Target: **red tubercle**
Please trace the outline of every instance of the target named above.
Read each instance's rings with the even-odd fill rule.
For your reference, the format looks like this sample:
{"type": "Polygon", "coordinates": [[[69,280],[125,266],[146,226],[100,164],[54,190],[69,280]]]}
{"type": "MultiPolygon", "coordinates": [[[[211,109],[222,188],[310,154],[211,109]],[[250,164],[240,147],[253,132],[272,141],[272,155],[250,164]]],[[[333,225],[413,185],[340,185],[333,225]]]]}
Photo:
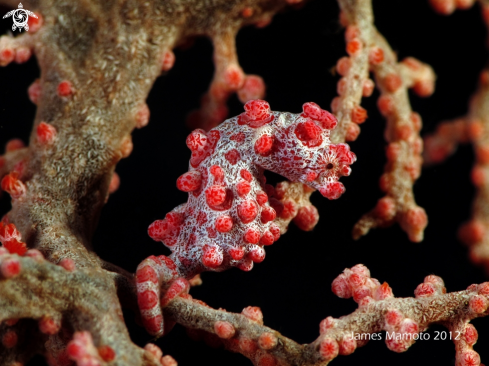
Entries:
{"type": "Polygon", "coordinates": [[[239,196],[242,197],[246,196],[251,190],[251,186],[249,182],[244,180],[242,180],[236,184],[236,190],[239,196]]]}
{"type": "Polygon", "coordinates": [[[57,89],[57,93],[59,97],[67,97],[71,96],[74,92],[73,86],[71,82],[67,80],[62,80],[58,85],[57,89]]]}
{"type": "Polygon", "coordinates": [[[262,206],[267,202],[268,202],[268,196],[265,192],[261,191],[256,193],[256,200],[259,205],[262,206]]]}
{"type": "Polygon", "coordinates": [[[253,228],[248,228],[243,237],[244,241],[251,244],[257,244],[259,241],[261,236],[259,231],[253,228]]]}
{"type": "Polygon", "coordinates": [[[243,258],[245,253],[243,249],[241,248],[232,248],[230,249],[229,250],[229,254],[233,260],[240,260],[243,258]]]}
{"type": "Polygon", "coordinates": [[[272,152],[273,142],[274,140],[272,136],[266,134],[261,136],[260,136],[255,143],[254,147],[254,151],[258,154],[262,156],[267,156],[272,152]]]}
{"type": "Polygon", "coordinates": [[[202,250],[203,254],[202,255],[202,262],[206,267],[215,268],[219,267],[222,263],[223,259],[222,251],[217,248],[218,247],[208,245],[204,245],[204,246],[202,250]]]}
{"type": "Polygon", "coordinates": [[[259,246],[253,245],[249,250],[247,256],[247,258],[255,263],[261,263],[265,258],[265,252],[263,248],[259,246]]]}
{"type": "MultiPolygon", "coordinates": [[[[335,128],[337,124],[337,120],[335,116],[329,112],[320,108],[320,106],[312,102],[308,102],[303,104],[302,108],[303,110],[302,116],[307,117],[315,121],[319,122],[320,126],[325,129],[329,130],[335,128]]],[[[312,138],[316,136],[317,132],[312,135],[312,138]]],[[[313,127],[312,125],[309,126],[313,127]]]]}
{"type": "Polygon", "coordinates": [[[269,222],[275,220],[276,216],[276,212],[275,211],[272,207],[268,206],[267,206],[263,208],[261,214],[261,222],[264,224],[269,222]]]}
{"type": "Polygon", "coordinates": [[[238,116],[238,124],[241,125],[247,124],[250,128],[257,128],[269,123],[273,121],[275,117],[271,113],[270,107],[267,101],[257,99],[249,101],[244,105],[245,112],[238,116]]]}
{"type": "Polygon", "coordinates": [[[226,189],[223,187],[219,185],[214,185],[205,190],[206,201],[209,206],[218,206],[222,204],[226,199],[226,189]]]}
{"type": "Polygon", "coordinates": [[[56,137],[57,132],[55,127],[43,121],[38,124],[36,132],[37,140],[41,145],[47,145],[52,144],[56,137]]]}
{"type": "Polygon", "coordinates": [[[230,164],[235,165],[241,158],[241,156],[238,150],[234,149],[232,149],[227,152],[224,155],[227,161],[229,161],[230,164]]]}
{"type": "Polygon", "coordinates": [[[265,231],[260,239],[259,243],[262,245],[267,245],[265,246],[272,245],[274,242],[275,237],[274,236],[269,230],[265,231]]]}
{"type": "Polygon", "coordinates": [[[257,205],[254,200],[248,200],[241,202],[238,207],[238,216],[242,222],[244,224],[252,222],[256,217],[258,213],[258,209],[257,205]]]}
{"type": "Polygon", "coordinates": [[[177,180],[177,188],[182,191],[185,192],[190,192],[198,190],[201,186],[202,182],[202,176],[200,172],[196,170],[192,170],[180,176],[177,180]]]}
{"type": "Polygon", "coordinates": [[[298,124],[294,131],[294,132],[297,137],[302,143],[308,147],[315,147],[319,146],[323,142],[322,133],[322,129],[315,123],[311,120],[308,120],[304,123],[298,124]]]}
{"type": "Polygon", "coordinates": [[[215,226],[216,230],[222,233],[224,233],[228,232],[232,229],[233,225],[233,219],[228,215],[223,215],[219,217],[218,217],[216,221],[215,226]]]}

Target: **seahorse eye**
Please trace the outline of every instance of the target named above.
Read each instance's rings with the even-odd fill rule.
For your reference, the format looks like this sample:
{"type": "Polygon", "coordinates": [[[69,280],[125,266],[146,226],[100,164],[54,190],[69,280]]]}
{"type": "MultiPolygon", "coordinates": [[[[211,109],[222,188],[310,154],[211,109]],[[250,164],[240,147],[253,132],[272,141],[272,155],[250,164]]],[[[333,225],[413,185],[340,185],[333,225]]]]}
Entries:
{"type": "Polygon", "coordinates": [[[329,170],[333,169],[334,165],[332,163],[328,163],[326,167],[327,170],[329,170]]]}

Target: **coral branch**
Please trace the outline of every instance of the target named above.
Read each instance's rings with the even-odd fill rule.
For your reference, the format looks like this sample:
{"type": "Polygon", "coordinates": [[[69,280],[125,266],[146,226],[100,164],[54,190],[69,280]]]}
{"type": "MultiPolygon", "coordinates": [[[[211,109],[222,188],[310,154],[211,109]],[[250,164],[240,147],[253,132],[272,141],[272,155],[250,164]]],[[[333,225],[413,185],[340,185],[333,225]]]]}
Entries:
{"type": "Polygon", "coordinates": [[[174,300],[164,310],[172,319],[190,329],[202,330],[207,333],[191,332],[194,339],[209,338],[208,333],[217,335],[219,339],[213,339],[213,344],[221,344],[229,350],[240,353],[251,359],[255,365],[275,364],[284,365],[326,365],[338,355],[350,355],[358,347],[364,346],[370,339],[381,339],[380,331],[386,330],[385,338],[388,348],[396,352],[405,352],[431,324],[439,323],[445,325],[451,332],[460,366],[476,365],[480,363],[470,363],[470,359],[479,360],[478,355],[472,348],[477,339],[477,333],[469,321],[476,318],[489,315],[489,283],[469,286],[465,291],[446,293],[443,280],[435,275],[427,276],[415,291],[415,298],[395,298],[387,282],[381,285],[376,279],[370,278],[370,271],[364,265],[358,265],[350,269],[346,269],[332,284],[332,291],[340,297],[346,298],[353,297],[360,307],[353,313],[336,320],[329,316],[320,323],[320,337],[310,344],[300,345],[263,325],[263,317],[258,307],[246,307],[240,315],[212,309],[200,301],[192,299],[189,295],[174,300]]]}
{"type": "Polygon", "coordinates": [[[39,321],[39,332],[59,339],[48,341],[44,353],[53,357],[54,353],[61,357],[66,356],[63,350],[69,341],[64,334],[58,334],[60,321],[68,323],[76,331],[88,331],[96,346],[110,346],[117,357],[132,365],[151,364],[143,362],[145,351],[137,347],[131,342],[123,321],[118,299],[114,296],[115,292],[114,283],[110,276],[104,275],[102,270],[79,269],[71,272],[61,267],[50,263],[40,257],[35,258],[19,257],[15,255],[4,254],[0,256],[1,266],[10,261],[15,260],[21,266],[18,275],[8,278],[0,279],[0,321],[15,319],[35,319],[39,321]],[[74,308],[79,311],[67,314],[65,310],[74,308]],[[64,343],[60,351],[59,342],[64,343]]]}

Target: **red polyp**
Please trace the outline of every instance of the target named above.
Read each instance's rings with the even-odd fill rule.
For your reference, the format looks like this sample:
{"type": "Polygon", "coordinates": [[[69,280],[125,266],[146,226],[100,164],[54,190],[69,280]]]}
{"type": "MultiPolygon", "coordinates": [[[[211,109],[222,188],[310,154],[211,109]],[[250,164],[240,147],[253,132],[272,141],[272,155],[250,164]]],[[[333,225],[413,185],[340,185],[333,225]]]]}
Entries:
{"type": "Polygon", "coordinates": [[[316,207],[311,205],[307,205],[309,206],[304,206],[299,209],[294,219],[294,223],[302,230],[307,231],[311,231],[316,225],[319,219],[319,215],[316,207]]]}
{"type": "Polygon", "coordinates": [[[26,188],[24,184],[18,179],[18,174],[16,171],[12,171],[11,173],[5,176],[2,180],[0,185],[2,190],[10,194],[12,198],[17,199],[26,194],[26,188]]]}
{"type": "Polygon", "coordinates": [[[249,223],[255,219],[257,215],[258,211],[258,209],[257,204],[254,202],[256,201],[248,200],[240,203],[238,207],[238,215],[243,224],[249,223]]]}
{"type": "Polygon", "coordinates": [[[57,91],[58,96],[63,97],[68,97],[72,95],[73,93],[73,87],[70,81],[66,80],[62,81],[58,84],[57,91]]]}
{"type": "Polygon", "coordinates": [[[44,122],[42,122],[38,125],[37,130],[37,139],[40,144],[48,144],[52,143],[56,136],[56,131],[55,127],[44,122]]]}
{"type": "Polygon", "coordinates": [[[113,348],[107,345],[103,345],[105,346],[98,347],[98,352],[100,356],[105,362],[109,362],[113,361],[116,357],[115,350],[114,352],[113,348]]]}
{"type": "Polygon", "coordinates": [[[256,153],[262,156],[267,156],[272,152],[273,142],[273,137],[265,134],[258,138],[254,146],[254,149],[256,153]]]}
{"type": "Polygon", "coordinates": [[[182,191],[185,192],[190,192],[199,189],[202,183],[202,176],[200,172],[195,170],[185,173],[178,178],[177,183],[177,188],[182,191]]]}

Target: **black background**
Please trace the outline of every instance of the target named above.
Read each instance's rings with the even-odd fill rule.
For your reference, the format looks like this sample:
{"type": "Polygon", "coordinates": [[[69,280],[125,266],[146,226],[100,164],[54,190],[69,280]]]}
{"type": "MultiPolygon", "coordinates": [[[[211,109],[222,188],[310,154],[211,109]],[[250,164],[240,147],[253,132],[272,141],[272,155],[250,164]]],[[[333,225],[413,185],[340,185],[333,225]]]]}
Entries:
{"type": "MultiPolygon", "coordinates": [[[[483,270],[473,265],[467,258],[467,249],[456,238],[457,227],[469,217],[474,190],[468,177],[474,157],[470,146],[463,146],[442,165],[425,169],[414,187],[417,203],[426,209],[429,219],[424,242],[417,244],[411,243],[397,225],[387,229],[374,230],[359,241],[351,240],[351,228],[360,216],[372,208],[381,194],[377,183],[385,163],[383,131],[385,124],[376,109],[376,94],[361,103],[370,113],[358,140],[350,145],[358,157],[351,176],[341,179],[348,190],[338,201],[329,201],[316,193],[312,199],[322,216],[314,232],[303,233],[291,224],[289,232],[267,250],[267,259],[248,273],[235,269],[222,273],[204,273],[202,286],[193,289],[191,294],[212,306],[238,312],[248,305],[260,306],[264,314],[265,324],[300,343],[308,343],[317,338],[319,322],[328,315],[337,317],[351,313],[357,307],[353,300],[338,299],[330,290],[331,281],[346,267],[361,263],[369,267],[374,278],[388,282],[397,297],[410,297],[426,275],[435,274],[444,278],[448,291],[457,291],[488,279],[483,270]]],[[[169,254],[164,246],[151,240],[145,233],[149,224],[186,200],[186,194],[176,189],[175,181],[187,168],[190,154],[184,142],[189,131],[184,122],[188,112],[198,107],[200,97],[206,90],[213,73],[212,48],[208,39],[199,39],[189,50],[176,50],[176,64],[170,72],[157,80],[148,98],[151,115],[150,125],[133,133],[134,150],[131,156],[119,163],[116,170],[122,179],[120,189],[112,195],[103,211],[94,239],[94,248],[102,258],[133,272],[140,261],[150,255],[169,254]]],[[[269,26],[263,29],[245,28],[238,34],[237,45],[240,62],[246,72],[262,75],[267,85],[267,99],[274,110],[299,112],[304,102],[313,101],[327,109],[335,94],[337,77],[331,71],[337,59],[345,54],[343,36],[337,20],[338,8],[335,1],[317,0],[309,3],[300,10],[292,10],[277,15],[269,26]]],[[[465,114],[471,93],[475,90],[479,73],[486,61],[486,33],[478,7],[446,17],[435,14],[424,0],[374,0],[376,25],[402,58],[411,55],[432,65],[438,76],[436,93],[428,100],[412,96],[413,109],[421,114],[424,122],[423,133],[432,132],[439,121],[465,114]]],[[[27,142],[36,108],[27,98],[27,88],[40,73],[34,59],[23,65],[13,64],[0,70],[0,146],[16,136],[27,142]]],[[[388,350],[383,342],[374,340],[348,357],[340,356],[334,361],[335,365],[440,365],[453,365],[455,352],[451,341],[419,341],[402,355],[388,350]]],[[[249,365],[250,361],[240,355],[190,340],[178,325],[168,336],[156,342],[166,354],[171,354],[180,364],[249,365]]],[[[485,362],[489,362],[489,349],[483,345],[489,343],[489,318],[473,321],[479,332],[479,341],[475,348],[485,362]]],[[[133,322],[133,315],[127,311],[126,318],[134,342],[142,346],[152,338],[133,322]]],[[[242,112],[242,105],[234,98],[229,102],[231,116],[242,112]]],[[[7,194],[0,200],[0,214],[7,212],[10,206],[7,194]]],[[[0,23],[2,34],[9,30],[12,21],[3,19],[0,23]]],[[[440,325],[429,329],[432,339],[435,331],[445,330],[440,325]]],[[[42,358],[35,358],[29,365],[43,364],[42,358]]]]}

